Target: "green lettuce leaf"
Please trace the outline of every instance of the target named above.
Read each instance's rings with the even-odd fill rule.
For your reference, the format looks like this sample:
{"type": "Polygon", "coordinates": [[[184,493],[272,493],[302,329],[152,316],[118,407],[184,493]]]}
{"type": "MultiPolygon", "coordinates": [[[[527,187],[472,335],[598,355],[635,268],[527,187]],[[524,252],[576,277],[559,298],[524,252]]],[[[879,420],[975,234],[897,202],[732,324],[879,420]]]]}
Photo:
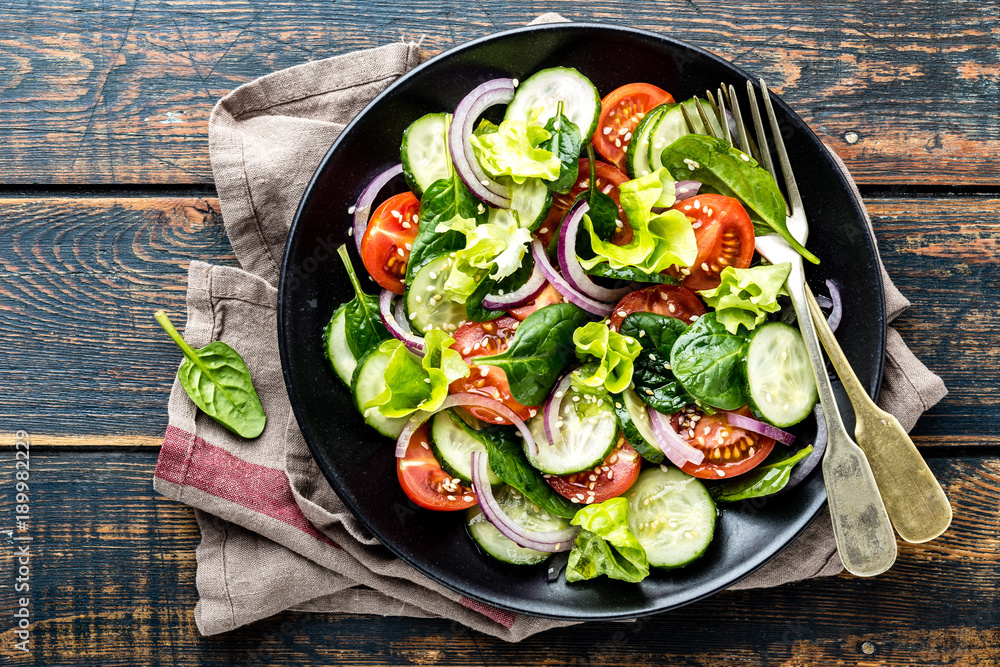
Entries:
{"type": "Polygon", "coordinates": [[[635,338],[622,335],[609,329],[605,322],[589,322],[576,330],[572,336],[578,357],[584,362],[591,356],[598,361],[593,373],[581,378],[585,385],[592,386],[604,386],[609,392],[618,393],[628,387],[632,379],[633,363],[643,348],[635,338]]]}
{"type": "Polygon", "coordinates": [[[439,407],[448,394],[448,385],[455,380],[469,375],[469,369],[458,352],[449,347],[456,341],[441,330],[431,330],[424,336],[426,355],[421,358],[408,351],[400,340],[395,339],[384,341],[379,347],[379,351],[392,355],[384,373],[386,389],[362,406],[363,410],[377,407],[385,417],[403,417],[420,410],[432,411],[439,407]]]}
{"type": "Polygon", "coordinates": [[[777,302],[778,296],[786,293],[782,287],[791,269],[790,262],[774,265],[765,265],[744,269],[727,267],[720,273],[721,283],[716,289],[699,291],[707,305],[715,309],[718,322],[724,325],[729,333],[736,334],[741,324],[749,332],[765,320],[768,313],[777,312],[780,308],[777,302]]]}
{"type": "Polygon", "coordinates": [[[566,571],[567,582],[591,579],[604,574],[611,578],[633,583],[641,581],[649,575],[649,566],[644,549],[629,529],[628,516],[628,501],[623,497],[617,497],[598,504],[589,505],[578,511],[570,523],[583,527],[571,550],[566,571]]]}
{"type": "Polygon", "coordinates": [[[520,226],[516,214],[507,209],[490,209],[489,221],[479,225],[469,225],[467,220],[459,221],[458,226],[451,228],[465,234],[465,247],[456,252],[455,262],[444,287],[446,294],[458,303],[465,303],[485,277],[495,280],[501,280],[515,273],[521,265],[531,238],[530,230],[520,226]]]}
{"type": "Polygon", "coordinates": [[[552,136],[544,127],[532,123],[528,120],[504,120],[494,131],[470,136],[470,141],[477,159],[485,172],[492,177],[509,176],[516,183],[522,183],[528,178],[539,178],[549,181],[558,180],[562,166],[559,155],[538,146],[552,136]]]}

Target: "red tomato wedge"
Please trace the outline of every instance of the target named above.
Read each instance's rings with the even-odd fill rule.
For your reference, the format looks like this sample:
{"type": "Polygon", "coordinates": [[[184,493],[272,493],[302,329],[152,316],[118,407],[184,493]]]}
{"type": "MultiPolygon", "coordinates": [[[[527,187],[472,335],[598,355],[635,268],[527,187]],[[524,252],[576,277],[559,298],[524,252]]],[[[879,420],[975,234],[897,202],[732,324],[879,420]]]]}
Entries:
{"type": "Polygon", "coordinates": [[[428,427],[424,423],[412,436],[404,457],[397,460],[397,476],[402,489],[413,502],[423,508],[441,511],[454,511],[463,510],[475,505],[477,501],[472,489],[443,470],[431,451],[428,435],[428,427]]]}
{"type": "Polygon", "coordinates": [[[616,331],[626,316],[634,312],[650,312],[680,319],[687,325],[707,312],[700,299],[692,292],[684,287],[673,285],[656,285],[631,292],[623,297],[616,306],[609,319],[609,328],[616,331]]]}
{"type": "Polygon", "coordinates": [[[620,436],[617,445],[610,455],[599,465],[593,469],[565,476],[543,475],[550,486],[561,495],[572,501],[584,504],[599,503],[611,498],[620,496],[634,484],[639,474],[642,460],[636,451],[620,436]]]}
{"type": "MultiPolygon", "coordinates": [[[[705,460],[700,464],[687,463],[682,469],[686,474],[705,479],[725,479],[747,472],[763,462],[773,449],[775,441],[753,432],[730,426],[722,412],[709,416],[690,404],[683,411],[671,416],[671,425],[688,443],[705,453],[705,460]]],[[[751,417],[750,409],[744,407],[734,412],[751,417]]]]}
{"type": "Polygon", "coordinates": [[[627,148],[636,127],[646,112],[661,104],[674,102],[674,98],[668,92],[650,84],[642,83],[633,83],[621,87],[613,91],[602,100],[602,109],[597,129],[592,137],[594,146],[600,156],[624,172],[627,148]]]}
{"type": "MultiPolygon", "coordinates": [[[[563,218],[580,193],[588,189],[590,171],[588,159],[580,159],[579,164],[579,174],[576,182],[568,194],[555,194],[553,204],[546,218],[534,234],[547,247],[557,232],[563,218]]],[[[608,164],[596,160],[595,165],[597,189],[611,197],[619,209],[619,219],[624,223],[620,231],[623,241],[613,237],[612,241],[620,245],[628,243],[632,237],[632,229],[628,224],[623,210],[620,205],[618,186],[629,180],[627,174],[608,164]]]]}
{"type": "Polygon", "coordinates": [[[670,274],[681,279],[683,286],[695,291],[713,289],[721,283],[720,274],[725,267],[748,268],[753,257],[755,237],[752,223],[745,209],[739,201],[730,197],[714,194],[702,194],[677,202],[672,209],[682,211],[692,221],[698,249],[697,259],[691,267],[679,269],[671,267],[670,274]]]}
{"type": "Polygon", "coordinates": [[[404,279],[410,252],[410,245],[417,234],[420,203],[416,196],[408,191],[394,196],[382,203],[373,213],[361,242],[361,254],[363,263],[371,276],[381,287],[397,294],[404,294],[404,279]]]}

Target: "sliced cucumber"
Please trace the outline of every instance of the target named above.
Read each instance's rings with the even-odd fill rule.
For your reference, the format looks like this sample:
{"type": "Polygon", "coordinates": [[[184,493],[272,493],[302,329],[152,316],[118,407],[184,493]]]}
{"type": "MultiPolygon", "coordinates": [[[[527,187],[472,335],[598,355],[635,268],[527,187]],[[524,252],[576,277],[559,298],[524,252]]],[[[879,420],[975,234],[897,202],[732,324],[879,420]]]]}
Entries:
{"type": "Polygon", "coordinates": [[[522,184],[511,183],[512,191],[512,198],[511,209],[517,213],[520,227],[525,227],[533,231],[538,228],[545,219],[554,202],[553,194],[542,180],[537,178],[529,178],[522,184]]]}
{"type": "Polygon", "coordinates": [[[670,569],[687,565],[703,555],[712,541],[717,515],[716,505],[701,481],[675,468],[663,466],[644,470],[627,494],[629,505],[629,527],[645,550],[650,565],[670,569]]]}
{"type": "Polygon", "coordinates": [[[626,388],[622,393],[614,397],[615,411],[619,421],[619,426],[626,440],[643,458],[652,463],[658,464],[664,461],[665,457],[662,451],[656,444],[655,436],[652,431],[651,421],[645,405],[632,388],[626,388]]]}
{"type": "Polygon", "coordinates": [[[351,391],[356,407],[362,415],[366,423],[376,429],[379,433],[392,438],[398,438],[409,418],[392,418],[386,417],[375,407],[364,409],[364,405],[376,396],[385,390],[384,372],[392,355],[374,349],[362,358],[355,369],[351,382],[351,391]]]}
{"type": "Polygon", "coordinates": [[[543,125],[556,114],[559,102],[563,102],[563,114],[578,127],[585,142],[596,130],[601,110],[601,98],[595,86],[576,69],[557,67],[539,71],[519,84],[513,99],[506,109],[505,120],[527,120],[528,110],[540,107],[541,113],[533,122],[543,125]]]}
{"type": "Polygon", "coordinates": [[[617,419],[610,398],[605,394],[603,399],[596,394],[584,394],[571,385],[560,405],[560,436],[558,444],[550,444],[546,438],[544,424],[544,410],[539,410],[535,417],[530,420],[529,427],[538,448],[537,454],[533,456],[526,451],[530,464],[544,473],[562,476],[591,469],[600,464],[610,453],[617,442],[618,430],[617,419]],[[579,397],[580,401],[574,401],[573,397],[579,397]],[[584,398],[591,395],[594,399],[584,398]]]}
{"type": "MultiPolygon", "coordinates": [[[[663,166],[661,158],[664,149],[680,137],[690,133],[681,109],[682,104],[687,111],[697,134],[709,134],[698,112],[694,98],[681,103],[672,105],[668,110],[661,114],[650,136],[649,153],[648,157],[651,171],[663,166]]],[[[718,122],[708,101],[702,100],[702,105],[712,126],[718,133],[722,133],[722,127],[718,122]]]]}
{"type": "Polygon", "coordinates": [[[443,253],[420,268],[414,277],[406,292],[406,311],[413,330],[421,335],[433,329],[440,329],[450,333],[454,331],[467,320],[465,305],[452,300],[443,289],[454,261],[449,253],[443,253]]]}
{"type": "Polygon", "coordinates": [[[338,377],[349,387],[357,362],[347,342],[345,331],[346,316],[345,311],[346,304],[342,304],[334,313],[323,334],[324,353],[338,377]]]}
{"type": "MultiPolygon", "coordinates": [[[[477,505],[468,510],[468,527],[471,535],[478,546],[489,555],[503,562],[518,565],[532,565],[540,563],[550,557],[551,553],[534,550],[521,547],[505,536],[485,518],[477,505]]],[[[505,486],[494,495],[498,503],[506,515],[520,525],[533,530],[545,532],[562,530],[570,526],[568,520],[555,516],[541,509],[512,487],[505,486]]]]}
{"type": "Polygon", "coordinates": [[[430,113],[413,122],[404,132],[401,147],[401,159],[407,184],[418,198],[435,181],[450,176],[449,158],[446,145],[446,127],[451,114],[441,113],[430,113]]]}
{"type": "Polygon", "coordinates": [[[655,107],[646,113],[633,132],[633,139],[629,142],[626,154],[626,169],[629,177],[633,179],[650,173],[649,162],[649,139],[658,119],[671,105],[663,104],[655,107]]]}
{"type": "MultiPolygon", "coordinates": [[[[471,463],[470,456],[472,452],[487,452],[485,445],[479,440],[474,429],[470,428],[464,421],[449,409],[436,414],[431,421],[430,433],[434,454],[443,469],[447,472],[467,483],[471,483],[471,463]]],[[[501,484],[501,480],[489,469],[488,480],[491,485],[501,484]]]]}
{"type": "Polygon", "coordinates": [[[798,330],[780,321],[760,326],[753,332],[745,359],[745,374],[751,406],[757,414],[770,423],[782,428],[798,423],[810,413],[818,400],[817,388],[805,344],[798,330]]]}

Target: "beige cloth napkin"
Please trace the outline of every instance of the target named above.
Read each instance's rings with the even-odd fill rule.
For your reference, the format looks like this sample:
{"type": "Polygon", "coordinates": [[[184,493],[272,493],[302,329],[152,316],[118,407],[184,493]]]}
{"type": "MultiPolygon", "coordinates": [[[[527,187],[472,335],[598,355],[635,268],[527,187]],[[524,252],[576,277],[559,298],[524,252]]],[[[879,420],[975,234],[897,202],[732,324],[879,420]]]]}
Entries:
{"type": "MultiPolygon", "coordinates": [[[[251,442],[237,438],[197,410],[176,381],[169,400],[169,424],[153,481],[157,492],[195,507],[203,538],[197,550],[197,626],[204,635],[220,633],[285,610],[316,611],[445,618],[511,642],[541,631],[570,624],[511,613],[471,600],[424,577],[379,545],[341,502],[318,469],[297,426],[285,390],[278,358],[276,327],[276,289],[285,239],[299,200],[318,163],[346,124],[378,93],[420,61],[418,45],[397,43],[298,66],[262,77],[233,91],[217,104],[210,121],[210,153],[225,224],[242,269],[192,262],[189,273],[185,337],[195,348],[222,339],[239,351],[249,366],[269,420],[263,435],[251,442]]],[[[946,394],[943,383],[914,357],[896,332],[889,329],[887,364],[879,402],[910,429],[920,414],[946,394]]],[[[797,540],[771,562],[732,588],[767,587],[842,571],[827,513],[823,513],[797,540]]],[[[890,319],[909,305],[884,274],[890,319]]],[[[534,22],[564,20],[549,13],[534,22]]]]}

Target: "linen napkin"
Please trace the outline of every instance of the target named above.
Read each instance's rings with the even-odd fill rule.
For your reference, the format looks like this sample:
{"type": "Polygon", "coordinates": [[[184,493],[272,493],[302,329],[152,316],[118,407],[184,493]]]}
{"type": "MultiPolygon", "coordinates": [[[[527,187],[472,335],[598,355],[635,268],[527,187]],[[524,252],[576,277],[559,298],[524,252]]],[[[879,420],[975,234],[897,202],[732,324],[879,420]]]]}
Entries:
{"type": "MultiPolygon", "coordinates": [[[[154,477],[156,491],[193,507],[203,536],[197,551],[197,627],[205,636],[224,632],[285,610],[445,618],[510,642],[544,630],[571,624],[512,613],[466,598],[422,576],[378,543],[346,508],[320,472],[298,428],[286,394],[279,361],[276,322],[276,289],[285,239],[300,198],[322,156],[353,116],[394,80],[420,61],[418,44],[396,43],[281,70],[235,89],[218,103],[211,117],[209,133],[211,160],[226,229],[242,269],[192,262],[188,277],[186,340],[196,348],[221,339],[237,350],[248,364],[269,421],[262,436],[250,442],[235,436],[196,409],[176,380],[168,404],[169,421],[154,477]]],[[[891,327],[880,404],[910,430],[920,414],[945,395],[944,383],[917,360],[891,327]]],[[[843,571],[826,511],[789,548],[733,589],[768,587],[843,571]]],[[[910,305],[882,270],[890,320],[910,305]]],[[[532,23],[564,21],[559,15],[545,14],[532,23]]]]}

